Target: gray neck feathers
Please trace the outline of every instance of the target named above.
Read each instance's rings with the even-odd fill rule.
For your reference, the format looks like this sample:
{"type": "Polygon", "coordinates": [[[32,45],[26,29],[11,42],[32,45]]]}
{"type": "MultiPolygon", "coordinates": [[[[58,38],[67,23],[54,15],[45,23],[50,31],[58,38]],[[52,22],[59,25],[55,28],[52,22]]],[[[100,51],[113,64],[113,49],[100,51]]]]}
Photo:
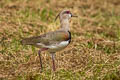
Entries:
{"type": "Polygon", "coordinates": [[[70,30],[69,25],[69,20],[67,19],[63,19],[61,20],[60,21],[61,25],[61,29],[68,31],[70,30]]]}

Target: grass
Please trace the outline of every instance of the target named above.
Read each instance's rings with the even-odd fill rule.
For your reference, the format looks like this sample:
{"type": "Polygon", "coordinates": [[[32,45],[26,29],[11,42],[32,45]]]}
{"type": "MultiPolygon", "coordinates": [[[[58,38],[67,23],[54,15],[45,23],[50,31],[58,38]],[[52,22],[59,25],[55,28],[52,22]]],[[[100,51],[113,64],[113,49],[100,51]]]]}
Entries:
{"type": "Polygon", "coordinates": [[[62,0],[58,1],[52,0],[1,0],[0,3],[0,80],[120,80],[120,41],[119,43],[120,37],[120,29],[119,25],[120,17],[120,1],[118,0],[91,0],[70,0],[72,1],[62,0]],[[20,44],[21,39],[25,37],[36,36],[51,31],[53,31],[59,28],[59,19],[55,22],[54,20],[57,14],[62,10],[67,8],[74,14],[78,16],[78,18],[72,18],[70,25],[72,36],[72,41],[70,45],[64,50],[56,54],[56,61],[57,71],[53,72],[51,69],[52,65],[51,64],[51,60],[50,56],[47,52],[43,52],[42,57],[43,61],[44,71],[40,74],[39,63],[39,59],[37,53],[38,49],[33,46],[24,46],[20,44]]]}

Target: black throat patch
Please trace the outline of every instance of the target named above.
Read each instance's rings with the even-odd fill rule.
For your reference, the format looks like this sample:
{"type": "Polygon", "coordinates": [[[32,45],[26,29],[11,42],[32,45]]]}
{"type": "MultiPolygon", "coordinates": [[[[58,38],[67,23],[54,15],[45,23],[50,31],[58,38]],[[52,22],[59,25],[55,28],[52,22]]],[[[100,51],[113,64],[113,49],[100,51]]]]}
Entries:
{"type": "Polygon", "coordinates": [[[69,34],[69,38],[68,39],[70,44],[71,40],[71,32],[69,31],[68,30],[69,34]]]}

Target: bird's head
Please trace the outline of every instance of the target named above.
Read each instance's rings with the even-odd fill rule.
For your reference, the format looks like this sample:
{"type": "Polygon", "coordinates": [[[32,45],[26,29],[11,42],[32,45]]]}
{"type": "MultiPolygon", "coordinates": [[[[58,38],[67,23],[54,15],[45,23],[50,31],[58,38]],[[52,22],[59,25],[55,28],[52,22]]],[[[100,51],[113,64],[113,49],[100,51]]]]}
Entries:
{"type": "Polygon", "coordinates": [[[56,17],[55,20],[57,20],[58,16],[60,20],[66,19],[70,19],[72,17],[76,17],[78,16],[74,16],[69,10],[65,10],[61,11],[56,17]]]}

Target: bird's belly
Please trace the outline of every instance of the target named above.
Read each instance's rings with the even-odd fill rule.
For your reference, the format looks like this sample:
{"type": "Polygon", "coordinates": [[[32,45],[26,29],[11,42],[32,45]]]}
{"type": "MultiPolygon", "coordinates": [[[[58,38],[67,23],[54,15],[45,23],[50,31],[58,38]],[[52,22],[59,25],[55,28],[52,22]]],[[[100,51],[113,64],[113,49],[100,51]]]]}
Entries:
{"type": "Polygon", "coordinates": [[[43,44],[39,43],[38,42],[36,46],[40,48],[48,48],[48,51],[51,52],[56,52],[61,50],[65,48],[66,46],[67,48],[68,43],[69,45],[70,40],[66,41],[63,41],[58,44],[54,44],[48,45],[47,46],[43,44]]]}
{"type": "Polygon", "coordinates": [[[48,49],[49,52],[56,52],[61,50],[65,48],[66,47],[68,46],[63,46],[65,47],[61,47],[51,48],[48,49]]]}
{"type": "Polygon", "coordinates": [[[62,41],[61,43],[54,45],[49,46],[48,52],[49,51],[50,52],[56,52],[61,50],[65,48],[65,46],[66,48],[69,43],[69,39],[68,41],[62,41]]]}

